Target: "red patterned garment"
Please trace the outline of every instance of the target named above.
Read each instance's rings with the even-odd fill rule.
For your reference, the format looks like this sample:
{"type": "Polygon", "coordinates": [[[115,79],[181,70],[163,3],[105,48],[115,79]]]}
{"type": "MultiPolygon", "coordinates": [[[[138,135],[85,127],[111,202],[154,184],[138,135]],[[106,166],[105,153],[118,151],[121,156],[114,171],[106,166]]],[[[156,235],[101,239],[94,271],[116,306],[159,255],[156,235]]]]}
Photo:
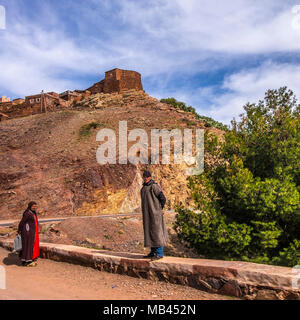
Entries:
{"type": "Polygon", "coordinates": [[[35,219],[35,223],[36,227],[35,228],[35,239],[34,243],[33,254],[32,259],[35,259],[40,256],[39,241],[39,235],[38,224],[38,220],[36,214],[34,214],[35,219]]]}

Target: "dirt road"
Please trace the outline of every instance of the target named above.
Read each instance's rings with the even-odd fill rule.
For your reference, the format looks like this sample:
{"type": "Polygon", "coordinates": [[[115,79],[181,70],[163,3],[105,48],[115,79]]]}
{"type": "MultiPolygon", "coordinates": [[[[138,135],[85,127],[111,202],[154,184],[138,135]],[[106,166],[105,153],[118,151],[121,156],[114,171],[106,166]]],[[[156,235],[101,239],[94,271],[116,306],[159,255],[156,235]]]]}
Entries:
{"type": "Polygon", "coordinates": [[[217,300],[234,299],[234,298],[203,292],[193,288],[142,279],[138,279],[124,275],[114,274],[98,271],[91,268],[45,259],[38,259],[38,267],[22,267],[17,256],[0,247],[0,265],[5,267],[6,273],[6,289],[0,289],[0,300],[17,300],[22,299],[27,300],[33,299],[46,300],[50,299],[61,300],[68,299],[72,300],[76,299],[89,300],[147,300],[151,299],[156,300],[166,299],[168,300],[177,299],[184,300],[188,299],[195,300],[217,300]]]}
{"type": "MultiPolygon", "coordinates": [[[[103,218],[114,217],[123,217],[140,216],[143,214],[140,212],[138,213],[134,213],[114,214],[105,214],[92,216],[95,217],[103,218]]],[[[67,217],[53,217],[43,218],[39,218],[39,224],[54,222],[62,221],[67,219],[71,217],[69,216],[67,217]]],[[[19,222],[20,220],[21,219],[16,220],[16,219],[12,220],[0,220],[0,226],[4,227],[8,227],[19,222]]],[[[91,216],[73,216],[76,218],[82,219],[87,218],[91,218],[91,216]]],[[[169,211],[164,211],[169,213],[174,213],[174,211],[168,210],[169,211]]]]}

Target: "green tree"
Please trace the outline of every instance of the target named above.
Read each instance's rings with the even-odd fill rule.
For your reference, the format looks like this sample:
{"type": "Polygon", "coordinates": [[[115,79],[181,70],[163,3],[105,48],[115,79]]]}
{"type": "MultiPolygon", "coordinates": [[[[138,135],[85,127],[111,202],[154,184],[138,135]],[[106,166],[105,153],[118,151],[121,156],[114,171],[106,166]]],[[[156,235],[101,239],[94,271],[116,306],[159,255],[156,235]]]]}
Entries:
{"type": "Polygon", "coordinates": [[[190,177],[189,183],[197,212],[192,214],[183,208],[178,209],[177,218],[174,227],[180,237],[201,253],[211,257],[226,259],[241,259],[245,260],[286,265],[300,264],[300,200],[299,169],[300,147],[299,113],[300,109],[293,92],[284,87],[277,90],[270,90],[266,92],[265,99],[257,104],[247,104],[244,108],[246,113],[241,115],[240,121],[233,120],[231,129],[225,132],[223,143],[211,134],[205,134],[205,147],[206,151],[205,170],[200,176],[190,177]],[[211,165],[212,159],[215,165],[211,165]]]}

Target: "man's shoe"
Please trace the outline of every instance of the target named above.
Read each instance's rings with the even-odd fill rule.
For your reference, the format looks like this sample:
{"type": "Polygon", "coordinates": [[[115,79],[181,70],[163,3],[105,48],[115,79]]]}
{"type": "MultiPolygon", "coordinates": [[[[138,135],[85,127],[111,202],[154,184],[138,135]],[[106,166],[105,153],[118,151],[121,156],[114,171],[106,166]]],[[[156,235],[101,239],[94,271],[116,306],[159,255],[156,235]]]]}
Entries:
{"type": "Polygon", "coordinates": [[[147,255],[142,257],[145,258],[150,258],[154,256],[154,253],[151,252],[147,255]]]}
{"type": "Polygon", "coordinates": [[[151,261],[153,261],[158,260],[163,258],[164,257],[156,254],[155,254],[151,257],[151,261]]]}

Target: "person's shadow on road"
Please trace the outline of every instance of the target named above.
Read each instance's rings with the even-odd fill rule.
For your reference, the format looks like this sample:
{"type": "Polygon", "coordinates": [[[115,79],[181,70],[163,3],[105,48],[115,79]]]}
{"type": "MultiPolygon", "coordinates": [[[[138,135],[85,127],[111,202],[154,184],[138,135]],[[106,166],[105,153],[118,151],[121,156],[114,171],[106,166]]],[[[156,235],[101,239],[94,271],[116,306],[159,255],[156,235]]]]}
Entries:
{"type": "Polygon", "coordinates": [[[2,262],[6,265],[14,265],[21,266],[21,262],[17,253],[11,253],[13,252],[9,253],[7,257],[4,258],[2,262]]]}

